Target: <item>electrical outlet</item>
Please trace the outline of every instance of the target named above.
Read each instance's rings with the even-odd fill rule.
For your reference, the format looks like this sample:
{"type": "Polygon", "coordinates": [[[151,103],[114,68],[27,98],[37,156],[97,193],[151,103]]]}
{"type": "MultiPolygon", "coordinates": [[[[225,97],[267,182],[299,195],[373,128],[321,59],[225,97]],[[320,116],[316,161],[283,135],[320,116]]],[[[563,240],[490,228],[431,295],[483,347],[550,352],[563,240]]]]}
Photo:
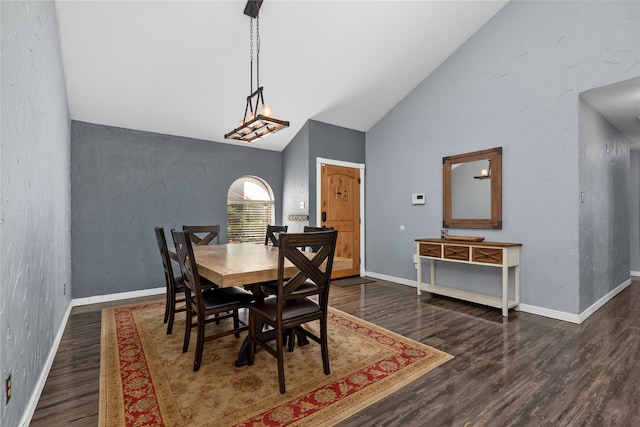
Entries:
{"type": "Polygon", "coordinates": [[[6,400],[5,404],[8,404],[11,397],[11,390],[12,386],[11,379],[11,375],[9,375],[6,380],[6,386],[5,384],[6,394],[6,400]]]}

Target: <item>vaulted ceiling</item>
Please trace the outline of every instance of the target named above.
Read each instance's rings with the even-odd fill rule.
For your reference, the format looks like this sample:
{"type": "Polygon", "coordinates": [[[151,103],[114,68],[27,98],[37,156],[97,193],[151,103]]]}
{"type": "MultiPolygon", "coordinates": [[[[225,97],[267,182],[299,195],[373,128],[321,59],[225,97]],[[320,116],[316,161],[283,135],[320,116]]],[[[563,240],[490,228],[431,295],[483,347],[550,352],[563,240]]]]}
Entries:
{"type": "MultiPolygon", "coordinates": [[[[224,139],[224,135],[240,124],[250,86],[250,18],[243,13],[246,1],[83,1],[57,0],[56,4],[70,112],[73,120],[241,145],[247,144],[224,139]]],[[[265,0],[260,10],[260,83],[264,88],[265,102],[272,105],[274,117],[290,121],[291,127],[252,143],[251,147],[281,151],[310,118],[361,131],[368,130],[505,5],[506,1],[296,1],[265,0]]]]}

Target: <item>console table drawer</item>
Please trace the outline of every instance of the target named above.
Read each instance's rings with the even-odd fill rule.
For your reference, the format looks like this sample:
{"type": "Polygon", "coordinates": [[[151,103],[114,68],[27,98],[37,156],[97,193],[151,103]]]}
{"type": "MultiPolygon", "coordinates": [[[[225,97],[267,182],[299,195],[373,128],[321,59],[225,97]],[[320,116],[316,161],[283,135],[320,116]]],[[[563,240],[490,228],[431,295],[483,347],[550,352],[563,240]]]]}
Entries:
{"type": "Polygon", "coordinates": [[[438,257],[438,258],[442,257],[441,249],[441,245],[433,244],[420,244],[419,247],[419,256],[438,257]]]}
{"type": "Polygon", "coordinates": [[[448,259],[458,260],[465,261],[469,261],[469,254],[470,246],[460,246],[444,245],[444,257],[448,259]]]}
{"type": "Polygon", "coordinates": [[[472,247],[472,261],[482,263],[496,264],[500,265],[503,263],[503,259],[502,255],[503,253],[502,249],[488,248],[476,247],[472,247]]]}

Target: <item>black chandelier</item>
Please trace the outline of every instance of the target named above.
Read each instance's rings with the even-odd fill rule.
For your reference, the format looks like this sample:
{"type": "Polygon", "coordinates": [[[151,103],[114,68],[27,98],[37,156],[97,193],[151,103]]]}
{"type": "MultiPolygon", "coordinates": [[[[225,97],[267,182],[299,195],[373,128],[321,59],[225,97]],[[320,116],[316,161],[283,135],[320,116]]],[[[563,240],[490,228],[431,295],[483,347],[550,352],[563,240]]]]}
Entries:
{"type": "Polygon", "coordinates": [[[289,126],[289,122],[273,118],[271,106],[264,103],[263,87],[260,86],[259,75],[260,38],[259,29],[259,10],[263,0],[248,0],[243,13],[251,18],[250,25],[250,94],[246,99],[246,103],[244,115],[240,126],[225,135],[225,139],[232,139],[250,142],[269,135],[289,126]],[[254,92],[253,85],[253,25],[254,19],[256,22],[256,85],[257,89],[254,92]]]}

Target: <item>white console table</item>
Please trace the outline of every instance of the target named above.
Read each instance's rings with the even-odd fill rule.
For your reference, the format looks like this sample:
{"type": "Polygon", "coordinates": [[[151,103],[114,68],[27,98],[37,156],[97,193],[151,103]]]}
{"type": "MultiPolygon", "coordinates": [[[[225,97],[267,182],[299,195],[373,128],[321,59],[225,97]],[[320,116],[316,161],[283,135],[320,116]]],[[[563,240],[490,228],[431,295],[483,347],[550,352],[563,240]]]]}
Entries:
{"type": "Polygon", "coordinates": [[[502,315],[507,318],[510,307],[519,310],[520,300],[520,253],[521,243],[489,242],[462,241],[430,238],[416,239],[418,260],[417,265],[417,294],[421,295],[422,290],[432,293],[451,297],[502,309],[502,315]],[[497,297],[435,284],[435,260],[497,267],[502,268],[502,292],[501,297],[497,297]],[[430,284],[422,284],[422,259],[430,259],[430,284]],[[508,278],[509,267],[515,267],[514,300],[508,299],[509,277],[508,278]]]}

